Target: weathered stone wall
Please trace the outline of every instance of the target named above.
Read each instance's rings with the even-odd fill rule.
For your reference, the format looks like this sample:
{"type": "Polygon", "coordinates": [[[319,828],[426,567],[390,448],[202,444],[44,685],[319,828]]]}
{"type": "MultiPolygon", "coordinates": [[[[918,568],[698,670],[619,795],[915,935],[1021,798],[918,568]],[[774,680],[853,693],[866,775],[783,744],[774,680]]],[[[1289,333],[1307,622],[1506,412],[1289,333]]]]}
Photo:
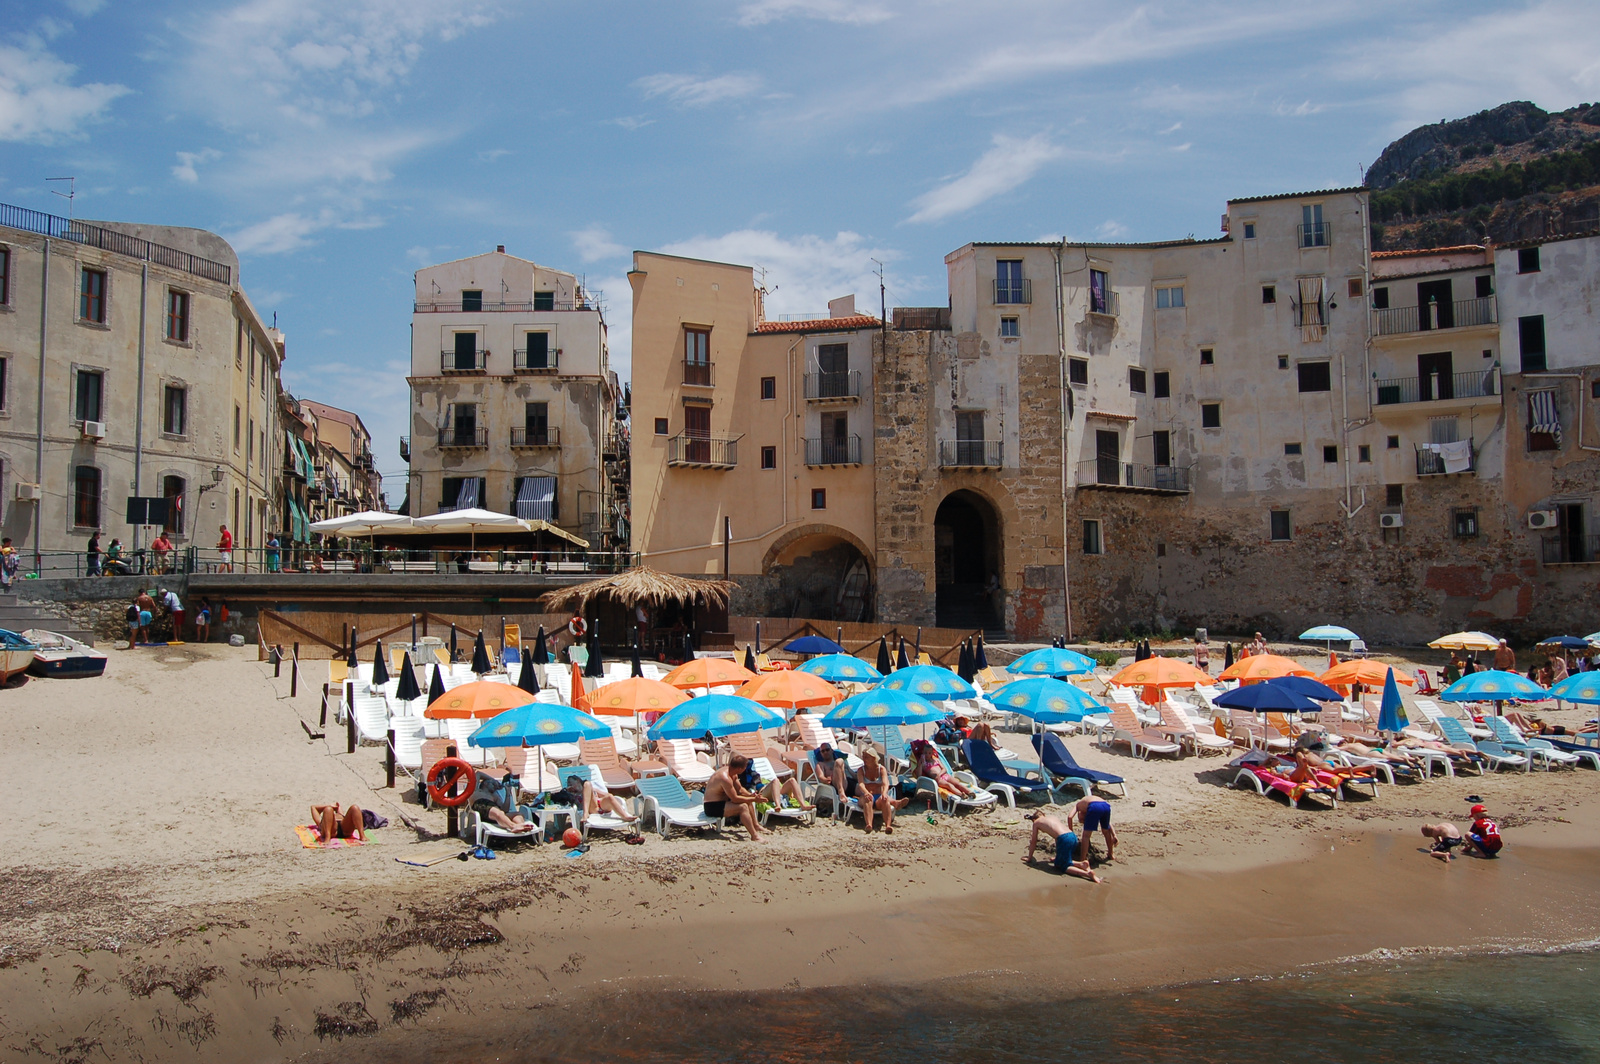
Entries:
{"type": "Polygon", "coordinates": [[[127,639],[125,611],[141,589],[166,587],[178,594],[180,600],[188,607],[187,577],[179,573],[165,576],[119,576],[49,579],[17,581],[14,586],[19,602],[33,604],[66,617],[74,627],[93,632],[97,640],[127,639]]]}

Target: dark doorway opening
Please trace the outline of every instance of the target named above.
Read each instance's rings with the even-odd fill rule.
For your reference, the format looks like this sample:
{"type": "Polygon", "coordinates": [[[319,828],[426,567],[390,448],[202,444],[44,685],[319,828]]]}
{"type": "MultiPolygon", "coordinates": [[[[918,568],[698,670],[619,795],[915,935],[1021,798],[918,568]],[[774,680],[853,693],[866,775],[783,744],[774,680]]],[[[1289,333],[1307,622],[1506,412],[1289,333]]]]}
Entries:
{"type": "Polygon", "coordinates": [[[1437,353],[1418,355],[1419,383],[1418,400],[1423,401],[1453,399],[1453,358],[1451,352],[1437,353]]]}
{"type": "Polygon", "coordinates": [[[939,506],[935,516],[936,624],[941,627],[980,628],[1000,635],[1003,631],[1003,603],[998,581],[1001,570],[1000,529],[998,517],[990,503],[974,492],[963,490],[950,494],[939,506]]]}
{"type": "Polygon", "coordinates": [[[1444,329],[1453,328],[1452,282],[1448,279],[1417,283],[1419,330],[1444,329]]]}

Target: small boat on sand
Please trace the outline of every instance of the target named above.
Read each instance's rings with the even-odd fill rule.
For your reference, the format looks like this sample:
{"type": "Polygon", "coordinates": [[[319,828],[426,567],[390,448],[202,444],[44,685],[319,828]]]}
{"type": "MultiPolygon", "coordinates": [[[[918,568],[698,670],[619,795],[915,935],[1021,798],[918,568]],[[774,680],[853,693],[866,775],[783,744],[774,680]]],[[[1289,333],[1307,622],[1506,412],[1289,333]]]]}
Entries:
{"type": "Polygon", "coordinates": [[[21,638],[30,642],[37,648],[26,670],[36,676],[52,678],[77,678],[99,676],[103,674],[107,661],[107,655],[74,638],[43,629],[30,629],[21,633],[21,638]]]}
{"type": "Polygon", "coordinates": [[[17,633],[0,628],[0,683],[8,682],[15,676],[27,671],[33,661],[37,649],[36,645],[17,633]]]}

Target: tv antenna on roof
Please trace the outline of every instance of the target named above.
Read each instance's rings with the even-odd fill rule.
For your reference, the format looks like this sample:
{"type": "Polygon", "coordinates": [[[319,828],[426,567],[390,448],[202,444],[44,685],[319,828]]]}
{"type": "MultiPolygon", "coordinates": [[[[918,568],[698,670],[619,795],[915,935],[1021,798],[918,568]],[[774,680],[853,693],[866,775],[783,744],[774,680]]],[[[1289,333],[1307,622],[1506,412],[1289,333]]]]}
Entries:
{"type": "Polygon", "coordinates": [[[68,200],[68,216],[69,224],[73,219],[73,202],[75,198],[75,176],[47,178],[47,182],[69,182],[69,192],[63,193],[55,189],[49,190],[54,194],[68,200]]]}

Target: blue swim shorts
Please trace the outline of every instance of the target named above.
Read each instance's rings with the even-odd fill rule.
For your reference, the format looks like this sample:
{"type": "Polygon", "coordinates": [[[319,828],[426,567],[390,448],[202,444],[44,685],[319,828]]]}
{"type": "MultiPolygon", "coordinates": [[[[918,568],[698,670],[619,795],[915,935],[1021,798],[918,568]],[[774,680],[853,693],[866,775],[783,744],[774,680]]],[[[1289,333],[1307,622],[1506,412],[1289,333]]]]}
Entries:
{"type": "Polygon", "coordinates": [[[1078,836],[1071,831],[1061,833],[1056,839],[1053,865],[1056,870],[1064,873],[1068,866],[1075,860],[1079,842],[1078,836]]]}
{"type": "Polygon", "coordinates": [[[1087,834],[1110,826],[1111,807],[1107,801],[1095,801],[1088,806],[1085,812],[1083,820],[1083,831],[1087,834]]]}

